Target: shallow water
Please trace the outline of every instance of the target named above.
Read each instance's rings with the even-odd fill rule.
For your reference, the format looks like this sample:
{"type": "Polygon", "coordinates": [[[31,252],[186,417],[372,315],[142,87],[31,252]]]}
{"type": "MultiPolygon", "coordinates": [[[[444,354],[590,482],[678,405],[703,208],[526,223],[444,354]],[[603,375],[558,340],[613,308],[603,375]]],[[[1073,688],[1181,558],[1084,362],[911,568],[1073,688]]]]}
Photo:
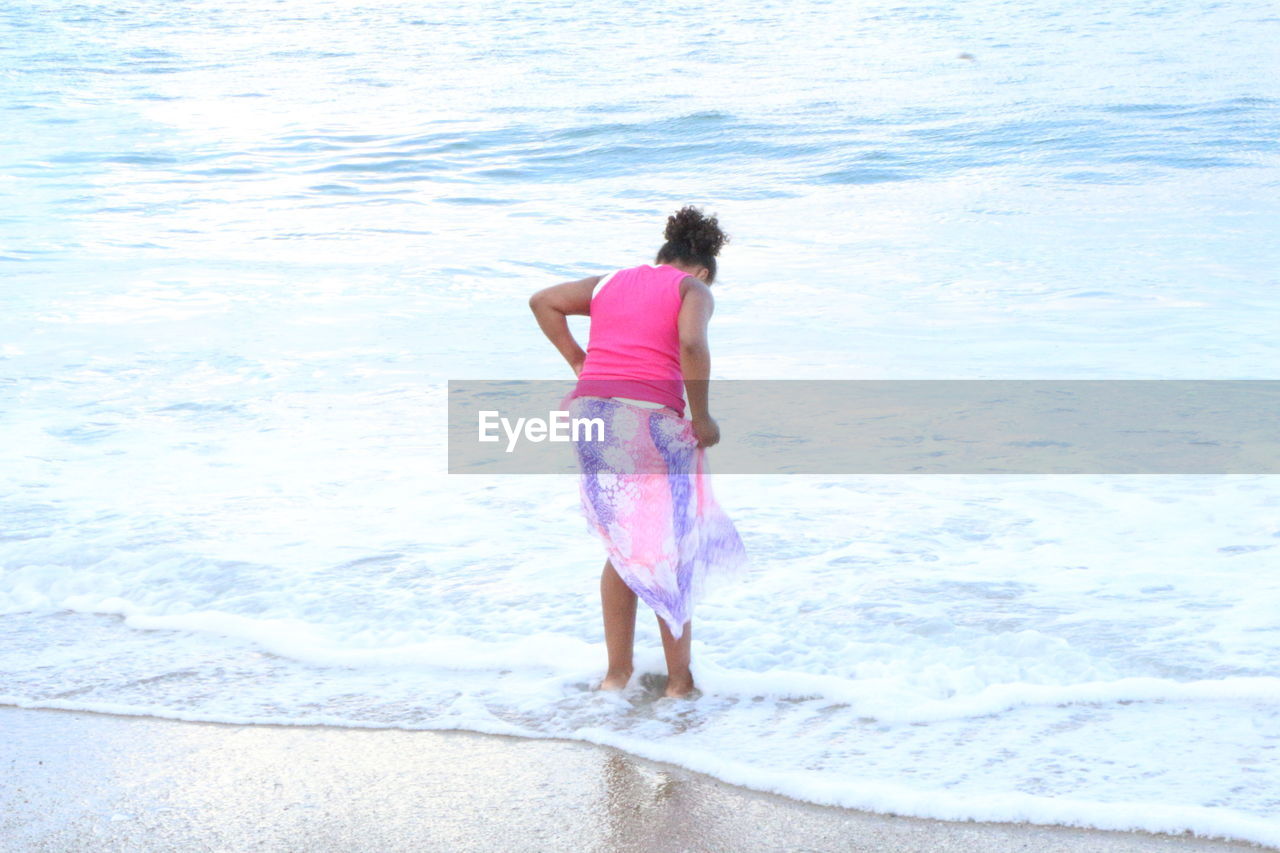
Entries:
{"type": "Polygon", "coordinates": [[[450,477],[444,473],[446,379],[563,378],[565,369],[534,327],[524,300],[537,287],[652,259],[664,216],[685,201],[707,204],[730,230],[712,326],[715,376],[739,378],[1276,378],[1279,20],[1271,4],[1126,3],[1097,11],[1062,3],[687,4],[668,10],[531,2],[467,10],[431,3],[369,5],[288,0],[274,4],[15,4],[1,11],[0,260],[0,702],[201,719],[467,729],[588,739],[805,799],[908,814],[1198,832],[1280,844],[1280,575],[1280,487],[1273,477],[720,477],[715,486],[754,558],[748,582],[701,605],[694,628],[696,701],[663,701],[656,621],[641,613],[636,680],[623,696],[590,692],[604,665],[596,580],[603,557],[578,517],[576,484],[556,477],[450,477]]]}

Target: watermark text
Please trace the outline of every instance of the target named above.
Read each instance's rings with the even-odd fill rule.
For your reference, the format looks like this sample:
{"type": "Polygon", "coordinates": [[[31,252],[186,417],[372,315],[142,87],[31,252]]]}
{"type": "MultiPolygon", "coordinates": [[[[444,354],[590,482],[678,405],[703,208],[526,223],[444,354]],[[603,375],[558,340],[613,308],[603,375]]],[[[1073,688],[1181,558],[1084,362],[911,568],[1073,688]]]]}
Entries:
{"type": "Polygon", "coordinates": [[[512,453],[521,438],[534,443],[546,441],[557,442],[604,441],[604,421],[600,418],[571,418],[568,411],[560,410],[550,411],[547,419],[535,417],[527,418],[519,417],[513,422],[495,410],[483,410],[478,412],[478,441],[483,442],[498,442],[502,439],[499,430],[507,437],[506,453],[512,453]]]}

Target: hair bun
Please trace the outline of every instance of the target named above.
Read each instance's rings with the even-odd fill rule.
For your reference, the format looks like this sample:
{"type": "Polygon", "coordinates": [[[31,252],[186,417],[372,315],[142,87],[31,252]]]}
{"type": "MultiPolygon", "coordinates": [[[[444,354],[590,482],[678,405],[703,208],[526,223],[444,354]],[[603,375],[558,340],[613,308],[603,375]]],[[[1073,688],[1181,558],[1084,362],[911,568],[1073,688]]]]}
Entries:
{"type": "Polygon", "coordinates": [[[715,257],[730,237],[722,231],[715,216],[705,217],[701,210],[693,206],[687,206],[668,217],[664,235],[669,244],[688,247],[688,252],[692,255],[707,255],[715,257]]]}

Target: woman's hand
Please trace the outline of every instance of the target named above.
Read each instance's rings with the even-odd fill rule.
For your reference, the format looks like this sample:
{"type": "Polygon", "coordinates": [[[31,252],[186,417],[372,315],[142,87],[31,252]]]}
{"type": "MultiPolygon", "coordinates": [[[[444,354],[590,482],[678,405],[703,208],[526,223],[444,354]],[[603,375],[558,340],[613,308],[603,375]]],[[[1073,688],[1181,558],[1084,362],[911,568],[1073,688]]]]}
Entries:
{"type": "Polygon", "coordinates": [[[692,429],[697,442],[697,446],[705,448],[713,446],[720,441],[720,432],[717,422],[709,415],[702,416],[695,416],[692,420],[692,429]]]}
{"type": "Polygon", "coordinates": [[[585,363],[585,353],[582,356],[568,361],[576,377],[580,376],[585,363]]]}

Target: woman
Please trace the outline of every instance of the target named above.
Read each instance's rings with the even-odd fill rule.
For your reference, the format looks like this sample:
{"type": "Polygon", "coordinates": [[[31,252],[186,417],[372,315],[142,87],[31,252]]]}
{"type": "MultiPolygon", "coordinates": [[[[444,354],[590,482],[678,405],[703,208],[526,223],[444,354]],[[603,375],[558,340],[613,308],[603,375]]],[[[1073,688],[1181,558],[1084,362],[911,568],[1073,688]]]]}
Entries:
{"type": "Polygon", "coordinates": [[[529,300],[540,327],[574,370],[579,382],[569,396],[571,417],[600,418],[606,433],[575,442],[582,471],[581,492],[584,514],[610,554],[600,578],[608,667],[599,689],[623,689],[631,678],[637,599],[642,598],[656,613],[668,668],[667,697],[686,698],[694,688],[690,667],[692,609],[709,584],[738,574],[745,564],[745,552],[735,528],[713,499],[706,470],[705,449],[719,442],[719,427],[708,411],[709,350],[706,329],[714,307],[710,287],[716,275],[716,257],[727,239],[715,217],[706,217],[695,207],[685,207],[668,218],[664,244],[651,264],[547,287],[529,300]],[[591,315],[588,349],[584,352],[569,331],[566,316],[591,315]],[[691,420],[684,420],[686,390],[691,420]]]}

